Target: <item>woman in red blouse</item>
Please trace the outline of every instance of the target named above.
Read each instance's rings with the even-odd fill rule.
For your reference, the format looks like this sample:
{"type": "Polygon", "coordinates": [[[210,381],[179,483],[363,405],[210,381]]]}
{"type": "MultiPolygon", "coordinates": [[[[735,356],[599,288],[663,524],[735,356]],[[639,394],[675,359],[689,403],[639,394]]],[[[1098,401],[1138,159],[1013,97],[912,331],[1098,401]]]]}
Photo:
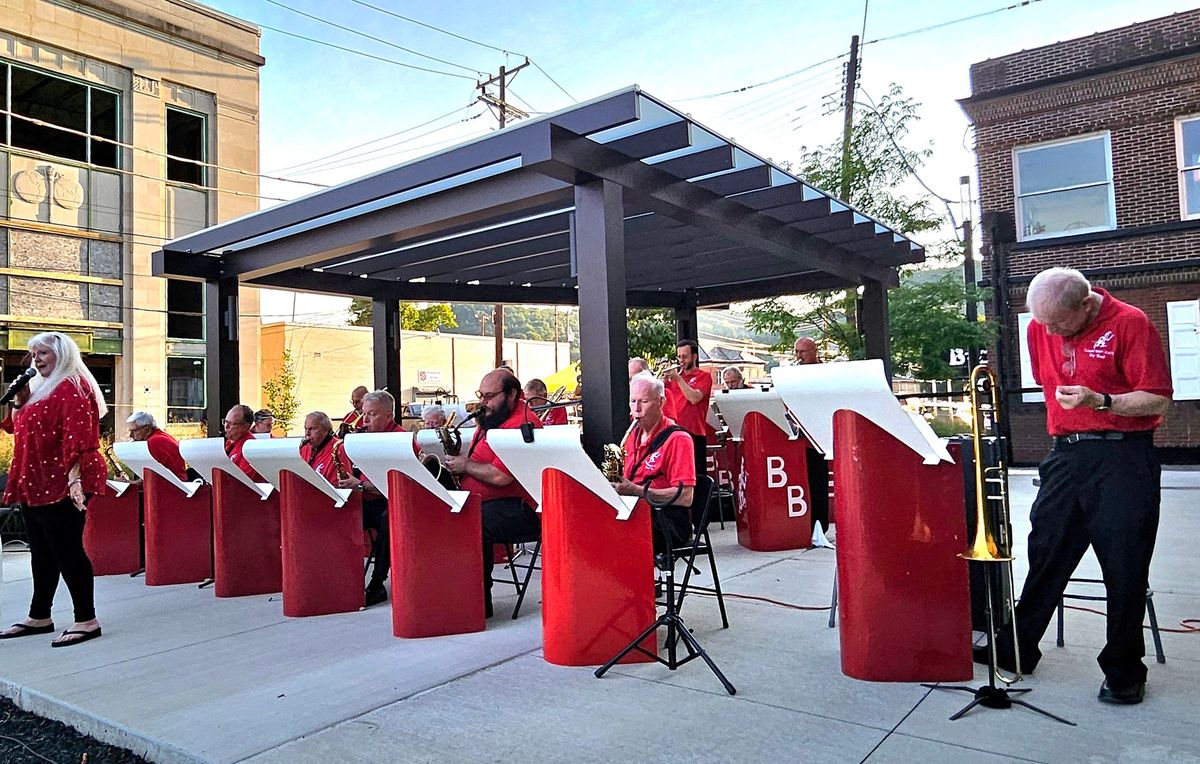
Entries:
{"type": "Polygon", "coordinates": [[[50,612],[60,576],[66,583],[74,605],[74,624],[51,643],[52,647],[70,646],[99,637],[102,631],[95,615],[93,570],[82,543],[87,498],[103,489],[107,469],[99,450],[99,420],[108,411],[97,383],[82,361],[78,346],[65,334],[50,332],[33,336],[28,345],[37,375],[10,405],[9,415],[3,422],[4,429],[14,434],[15,445],[11,468],[2,503],[20,507],[28,532],[33,583],[33,593],[28,617],[0,634],[0,640],[55,631],[50,612]]]}

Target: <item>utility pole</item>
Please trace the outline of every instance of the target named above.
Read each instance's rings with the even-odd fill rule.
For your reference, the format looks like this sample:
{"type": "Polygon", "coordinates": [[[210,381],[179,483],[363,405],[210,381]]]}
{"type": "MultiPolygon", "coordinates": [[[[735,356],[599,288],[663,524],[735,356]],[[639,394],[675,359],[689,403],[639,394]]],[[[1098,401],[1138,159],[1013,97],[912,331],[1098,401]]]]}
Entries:
{"type": "Polygon", "coordinates": [[[505,128],[509,117],[517,119],[529,117],[529,113],[507,102],[506,98],[508,82],[520,71],[531,64],[527,57],[523,63],[512,69],[500,66],[498,74],[483,82],[477,84],[480,93],[476,100],[489,106],[497,116],[500,129],[505,128]],[[492,93],[487,89],[493,85],[497,86],[497,94],[492,93]]]}
{"type": "MultiPolygon", "coordinates": [[[[963,265],[964,281],[967,291],[973,290],[977,284],[974,257],[972,231],[973,227],[971,219],[967,218],[962,222],[962,232],[964,247],[964,261],[963,265]]],[[[965,317],[969,324],[973,326],[978,322],[977,304],[973,295],[969,294],[965,306],[965,317]]],[[[968,351],[968,374],[979,362],[979,350],[972,346],[968,351]]]]}
{"type": "Polygon", "coordinates": [[[849,59],[847,64],[844,101],[844,119],[842,149],[840,199],[847,203],[850,192],[850,160],[854,105],[858,75],[858,64],[859,36],[853,35],[851,41],[849,59]]]}

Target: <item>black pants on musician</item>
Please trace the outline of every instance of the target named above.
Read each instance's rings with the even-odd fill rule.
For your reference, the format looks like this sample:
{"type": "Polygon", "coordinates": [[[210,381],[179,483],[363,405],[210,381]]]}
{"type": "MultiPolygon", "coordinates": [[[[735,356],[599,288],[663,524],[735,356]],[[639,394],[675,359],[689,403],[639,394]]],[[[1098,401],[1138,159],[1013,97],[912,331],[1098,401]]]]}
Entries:
{"type": "Polygon", "coordinates": [[[29,615],[31,619],[49,619],[60,576],[66,584],[72,599],[75,622],[85,622],[95,619],[93,569],[83,545],[83,532],[86,514],[78,509],[69,497],[54,504],[41,506],[22,506],[21,511],[27,530],[33,586],[29,615]]]}
{"type": "MultiPolygon", "coordinates": [[[[1022,669],[1031,672],[1042,656],[1038,644],[1051,621],[1065,588],[1089,545],[1093,548],[1101,568],[1106,589],[1107,641],[1097,660],[1111,687],[1122,689],[1146,679],[1143,625],[1149,568],[1159,521],[1160,497],[1160,467],[1149,432],[1118,441],[1094,440],[1056,446],[1039,466],[1041,486],[1031,511],[1032,527],[1028,543],[1029,570],[1016,611],[1022,669]]],[[[1003,632],[997,642],[1002,665],[1006,654],[1011,665],[1011,633],[1003,632]]]]}
{"type": "Polygon", "coordinates": [[[698,481],[701,476],[707,475],[707,438],[702,435],[690,434],[693,440],[696,477],[698,481]]]}
{"type": "Polygon", "coordinates": [[[485,611],[490,616],[492,609],[491,589],[493,581],[494,559],[494,546],[498,543],[525,543],[540,539],[541,525],[540,516],[519,497],[505,497],[484,501],[481,505],[482,527],[482,545],[484,576],[484,591],[485,611]]]}
{"type": "Polygon", "coordinates": [[[390,540],[388,516],[388,504],[386,499],[369,499],[362,502],[362,517],[364,530],[372,530],[376,533],[373,544],[374,562],[371,573],[370,586],[382,586],[387,579],[390,569],[390,540]]]}
{"type": "Polygon", "coordinates": [[[814,527],[819,523],[823,530],[828,530],[831,521],[829,506],[829,472],[828,463],[822,454],[813,448],[806,448],[806,469],[809,487],[809,504],[811,511],[811,516],[814,527]]]}

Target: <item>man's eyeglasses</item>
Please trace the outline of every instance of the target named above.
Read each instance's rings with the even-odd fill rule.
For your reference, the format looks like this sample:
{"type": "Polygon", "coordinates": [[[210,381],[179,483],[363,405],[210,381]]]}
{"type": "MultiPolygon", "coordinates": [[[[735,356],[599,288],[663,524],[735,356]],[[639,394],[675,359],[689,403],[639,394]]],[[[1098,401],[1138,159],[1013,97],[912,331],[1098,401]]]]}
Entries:
{"type": "Polygon", "coordinates": [[[504,392],[502,391],[488,392],[476,391],[475,394],[478,399],[485,402],[490,400],[495,397],[502,394],[504,392]]]}
{"type": "Polygon", "coordinates": [[[1076,369],[1076,352],[1075,345],[1071,342],[1064,341],[1061,346],[1062,353],[1065,359],[1061,367],[1063,374],[1069,377],[1074,377],[1076,369]]]}
{"type": "Polygon", "coordinates": [[[226,420],[222,420],[222,424],[227,427],[234,426],[249,426],[251,423],[240,421],[233,421],[225,419],[226,420]]]}

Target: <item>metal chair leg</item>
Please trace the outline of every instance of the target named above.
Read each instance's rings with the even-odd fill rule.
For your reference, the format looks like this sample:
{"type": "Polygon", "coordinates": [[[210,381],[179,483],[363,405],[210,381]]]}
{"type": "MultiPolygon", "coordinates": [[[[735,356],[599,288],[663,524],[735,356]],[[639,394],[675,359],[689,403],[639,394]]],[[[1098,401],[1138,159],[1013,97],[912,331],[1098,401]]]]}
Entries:
{"type": "Polygon", "coordinates": [[[1146,599],[1146,606],[1151,628],[1152,637],[1155,647],[1157,663],[1162,664],[1166,663],[1165,655],[1163,650],[1159,628],[1153,603],[1153,591],[1148,589],[1146,599]]]}
{"type": "Polygon", "coordinates": [[[1057,630],[1056,645],[1059,647],[1063,647],[1065,643],[1064,638],[1064,602],[1061,597],[1057,607],[1057,630]]]}
{"type": "MultiPolygon", "coordinates": [[[[529,560],[523,582],[518,587],[518,598],[512,616],[513,621],[517,618],[526,593],[534,570],[540,555],[540,550],[541,542],[539,539],[535,544],[532,554],[529,560]]],[[[516,575],[514,568],[514,580],[516,575]]]]}

